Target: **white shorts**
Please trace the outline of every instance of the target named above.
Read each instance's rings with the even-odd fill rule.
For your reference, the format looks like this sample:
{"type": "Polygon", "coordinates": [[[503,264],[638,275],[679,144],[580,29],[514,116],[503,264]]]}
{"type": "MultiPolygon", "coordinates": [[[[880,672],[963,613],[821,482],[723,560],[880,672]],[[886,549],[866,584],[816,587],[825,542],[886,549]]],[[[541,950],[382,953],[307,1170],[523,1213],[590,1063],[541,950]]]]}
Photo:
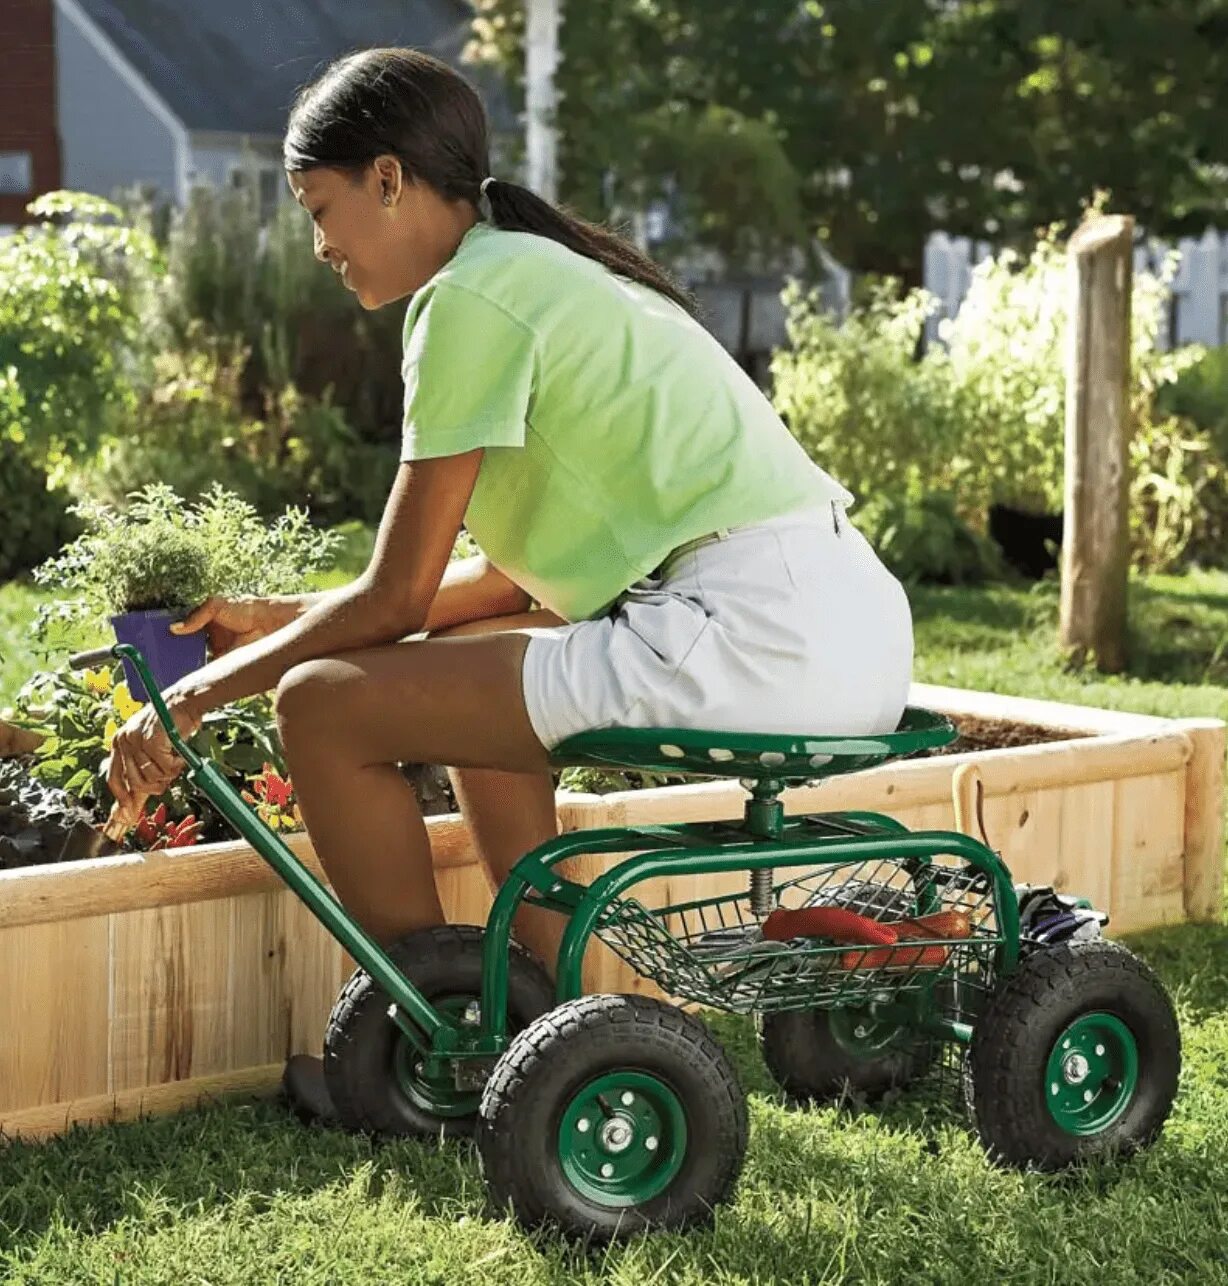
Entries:
{"type": "Polygon", "coordinates": [[[858,734],[894,731],[905,707],[911,679],[913,648],[911,613],[904,590],[838,505],[824,505],[703,537],[674,551],[654,573],[627,589],[602,618],[552,627],[530,627],[522,674],[523,692],[531,724],[547,751],[577,732],[614,726],[680,728],[788,734],[858,734]]]}

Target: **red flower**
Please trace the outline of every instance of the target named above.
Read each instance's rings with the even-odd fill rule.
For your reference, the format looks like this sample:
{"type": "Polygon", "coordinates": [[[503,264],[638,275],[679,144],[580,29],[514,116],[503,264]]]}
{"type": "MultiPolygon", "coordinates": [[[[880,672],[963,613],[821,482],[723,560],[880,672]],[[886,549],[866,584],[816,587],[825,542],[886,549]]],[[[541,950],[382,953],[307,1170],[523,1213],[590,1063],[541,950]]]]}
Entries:
{"type": "Polygon", "coordinates": [[[162,802],[151,816],[142,809],[135,828],[138,838],[150,851],[195,845],[199,840],[202,824],[192,814],[177,822],[168,821],[166,805],[162,802]]]}
{"type": "Polygon", "coordinates": [[[291,780],[280,776],[272,765],[266,762],[263,766],[262,773],[253,780],[253,788],[257,796],[273,807],[279,809],[288,808],[292,802],[293,790],[291,780]]]}

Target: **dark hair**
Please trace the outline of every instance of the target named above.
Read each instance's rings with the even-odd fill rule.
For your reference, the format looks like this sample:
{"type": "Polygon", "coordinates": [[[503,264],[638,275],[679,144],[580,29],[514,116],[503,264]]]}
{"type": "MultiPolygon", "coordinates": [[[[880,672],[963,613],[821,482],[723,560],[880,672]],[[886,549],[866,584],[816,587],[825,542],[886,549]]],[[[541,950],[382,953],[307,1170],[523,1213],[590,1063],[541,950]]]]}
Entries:
{"type": "MultiPolygon", "coordinates": [[[[358,172],[381,154],[396,155],[410,176],[426,183],[448,200],[467,199],[480,209],[480,185],[489,173],[489,125],[482,99],[468,81],[445,62],[413,48],[367,49],[338,58],[298,93],[290,113],[283,146],[284,166],[289,172],[325,167],[358,172]]],[[[663,269],[617,233],[555,206],[521,185],[498,177],[485,189],[496,228],[529,232],[550,238],[620,274],[654,288],[695,316],[696,300],[663,269]]]]}

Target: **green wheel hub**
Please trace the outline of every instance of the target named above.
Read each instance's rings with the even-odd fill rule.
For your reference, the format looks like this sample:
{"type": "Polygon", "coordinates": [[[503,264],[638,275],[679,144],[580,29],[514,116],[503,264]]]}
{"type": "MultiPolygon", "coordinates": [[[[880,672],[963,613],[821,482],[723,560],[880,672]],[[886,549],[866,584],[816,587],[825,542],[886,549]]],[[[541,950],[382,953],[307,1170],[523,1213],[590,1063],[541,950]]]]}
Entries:
{"type": "Polygon", "coordinates": [[[638,1205],[663,1193],[678,1174],[686,1156],[688,1137],[685,1113],[675,1092],[655,1075],[620,1070],[600,1077],[581,1088],[566,1106],[559,1129],[558,1153],[565,1176],[581,1195],[604,1206],[618,1208],[638,1205]]]}
{"type": "MultiPolygon", "coordinates": [[[[422,1056],[406,1036],[400,1034],[394,1053],[394,1072],[399,1088],[416,1107],[440,1117],[463,1117],[477,1114],[480,1102],[480,1091],[458,1090],[452,1085],[424,1077],[422,1070],[422,1056]]],[[[435,1008],[462,1026],[477,1026],[480,1022],[480,1011],[475,996],[449,995],[431,1001],[435,1008]]]]}
{"type": "Polygon", "coordinates": [[[840,1008],[830,1011],[829,1022],[830,1030],[835,1041],[847,1053],[858,1058],[873,1058],[899,1045],[899,1037],[904,1029],[899,1024],[874,1018],[864,1010],[840,1008]]]}
{"type": "Polygon", "coordinates": [[[1100,1133],[1120,1117],[1132,1099],[1138,1086],[1139,1060],[1135,1037],[1119,1018],[1101,1011],[1080,1016],[1059,1035],[1047,1061],[1045,1073],[1045,1100],[1053,1120],[1067,1133],[1078,1136],[1090,1136],[1100,1133]]]}

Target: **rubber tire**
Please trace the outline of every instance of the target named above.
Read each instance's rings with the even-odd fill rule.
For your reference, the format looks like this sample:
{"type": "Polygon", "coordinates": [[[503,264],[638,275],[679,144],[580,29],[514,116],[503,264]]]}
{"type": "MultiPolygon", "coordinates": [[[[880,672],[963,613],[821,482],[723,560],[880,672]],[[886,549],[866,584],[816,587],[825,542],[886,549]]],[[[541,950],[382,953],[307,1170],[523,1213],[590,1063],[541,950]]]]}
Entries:
{"type": "Polygon", "coordinates": [[[602,1242],[650,1228],[675,1230],[708,1223],[715,1207],[726,1199],[740,1175],[747,1145],[748,1125],[745,1097],[729,1059],[701,1021],[673,1005],[643,996],[607,994],[586,996],[561,1005],[524,1030],[503,1055],[487,1083],[480,1107],[477,1142],[489,1193],[496,1211],[510,1210],[525,1227],[550,1223],[566,1235],[602,1242]],[[688,1147],[677,1176],[665,1191],[638,1206],[610,1209],[580,1194],[566,1178],[559,1156],[558,1135],[563,1114],[575,1094],[596,1077],[613,1071],[640,1071],[657,1076],[677,1094],[687,1121],[688,1147]]]}
{"type": "Polygon", "coordinates": [[[933,1058],[932,1044],[924,1038],[874,1056],[857,1056],[840,1045],[830,1027],[831,1010],[810,1008],[763,1015],[758,1022],[760,1050],[772,1078],[791,1097],[802,1102],[833,1103],[851,1096],[872,1103],[891,1091],[902,1089],[924,1074],[933,1058]]]}
{"type": "MultiPolygon", "coordinates": [[[[326,1031],[323,1056],[325,1081],[340,1123],[349,1130],[377,1135],[432,1138],[472,1135],[477,1116],[451,1117],[436,1115],[409,1100],[398,1085],[393,1062],[397,1044],[404,1038],[388,1014],[390,996],[360,967],[352,975],[335,1002],[326,1031]]],[[[428,1001],[449,994],[481,994],[483,928],[474,926],[438,926],[408,934],[386,950],[389,957],[428,1001]]],[[[555,1004],[554,986],[536,958],[513,941],[509,956],[508,999],[509,1034],[516,1034],[555,1004]]]]}
{"type": "Polygon", "coordinates": [[[1056,1170],[1082,1160],[1111,1153],[1129,1153],[1151,1144],[1163,1128],[1177,1091],[1181,1065],[1180,1034],[1172,1003],[1154,972],[1125,947],[1106,940],[1064,943],[1028,955],[1004,982],[974,1030],[964,1072],[965,1097],[979,1136],[992,1160],[1009,1167],[1056,1170]],[[1119,1118],[1095,1136],[1081,1137],[1064,1131],[1054,1120],[1045,1101],[1045,1071],[1048,1058],[1061,1032],[1081,1015],[1098,1011],[1113,1014],[1130,1028],[1139,1052],[1138,1082],[1133,1099],[1119,1118]]]}

